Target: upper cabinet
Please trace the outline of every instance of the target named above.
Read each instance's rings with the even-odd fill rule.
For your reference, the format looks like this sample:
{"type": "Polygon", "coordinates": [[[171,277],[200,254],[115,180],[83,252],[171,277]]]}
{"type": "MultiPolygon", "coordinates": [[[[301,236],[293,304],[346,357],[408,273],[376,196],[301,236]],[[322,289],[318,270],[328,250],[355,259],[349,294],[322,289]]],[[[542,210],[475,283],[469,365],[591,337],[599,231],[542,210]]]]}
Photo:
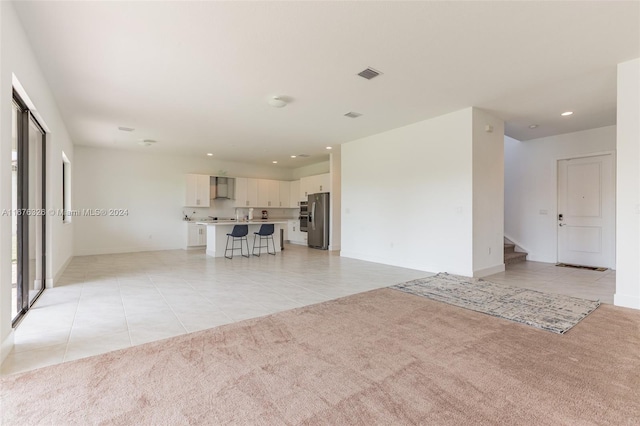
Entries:
{"type": "Polygon", "coordinates": [[[290,183],[290,187],[289,206],[292,207],[297,207],[299,206],[300,198],[300,179],[295,181],[288,182],[290,183]]]}
{"type": "Polygon", "coordinates": [[[287,181],[278,181],[279,185],[279,207],[287,208],[288,207],[295,207],[298,205],[290,203],[290,192],[291,182],[287,181]]]}
{"type": "Polygon", "coordinates": [[[280,185],[281,181],[273,180],[262,179],[258,179],[257,204],[253,207],[281,207],[280,198],[280,185]]]}
{"type": "Polygon", "coordinates": [[[258,183],[259,179],[249,178],[236,178],[235,187],[235,207],[254,207],[258,206],[258,183]]]}
{"type": "Polygon", "coordinates": [[[247,178],[247,199],[249,207],[257,207],[259,202],[258,197],[259,189],[258,187],[260,179],[251,178],[247,178]]]}
{"type": "Polygon", "coordinates": [[[267,207],[280,207],[280,188],[279,181],[273,180],[268,180],[268,194],[267,207]]]}
{"type": "Polygon", "coordinates": [[[306,200],[308,195],[311,194],[325,192],[330,192],[330,173],[325,174],[310,176],[301,178],[300,183],[300,196],[302,200],[306,200]]]}
{"type": "MultiPolygon", "coordinates": [[[[285,181],[237,177],[232,179],[235,184],[233,201],[236,208],[294,208],[299,206],[300,200],[306,200],[306,195],[302,194],[301,181],[285,181]]],[[[186,207],[210,207],[210,198],[215,197],[216,190],[220,190],[220,183],[214,185],[209,183],[209,176],[191,174],[186,175],[187,183],[186,207]]],[[[317,176],[312,176],[315,180],[308,181],[308,188],[304,191],[311,193],[327,191],[326,184],[320,182],[317,176]]]]}
{"type": "Polygon", "coordinates": [[[204,175],[188,174],[186,177],[186,190],[185,207],[210,207],[210,175],[204,175]]]}
{"type": "Polygon", "coordinates": [[[247,189],[247,184],[248,178],[236,178],[235,189],[235,207],[244,207],[248,206],[247,189]]]}

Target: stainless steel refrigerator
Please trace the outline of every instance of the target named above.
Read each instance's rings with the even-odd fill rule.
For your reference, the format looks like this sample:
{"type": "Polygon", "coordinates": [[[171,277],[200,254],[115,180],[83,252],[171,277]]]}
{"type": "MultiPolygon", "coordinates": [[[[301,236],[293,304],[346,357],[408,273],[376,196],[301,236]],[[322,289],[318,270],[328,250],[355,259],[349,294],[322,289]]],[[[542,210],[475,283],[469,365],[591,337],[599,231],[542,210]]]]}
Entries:
{"type": "Polygon", "coordinates": [[[308,195],[308,225],[307,229],[308,237],[308,247],[327,250],[329,246],[329,193],[316,193],[308,195]]]}

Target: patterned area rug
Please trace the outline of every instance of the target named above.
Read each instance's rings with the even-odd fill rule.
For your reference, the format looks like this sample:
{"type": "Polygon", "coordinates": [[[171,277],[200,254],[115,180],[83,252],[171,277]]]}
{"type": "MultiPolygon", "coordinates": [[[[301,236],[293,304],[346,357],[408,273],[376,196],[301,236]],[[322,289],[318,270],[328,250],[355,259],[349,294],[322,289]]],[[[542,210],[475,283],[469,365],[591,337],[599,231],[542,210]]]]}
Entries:
{"type": "Polygon", "coordinates": [[[391,288],[443,302],[460,307],[533,326],[545,330],[560,334],[565,333],[599,306],[600,302],[561,295],[545,293],[529,289],[498,284],[488,281],[443,273],[434,276],[415,280],[393,286],[391,288]]]}

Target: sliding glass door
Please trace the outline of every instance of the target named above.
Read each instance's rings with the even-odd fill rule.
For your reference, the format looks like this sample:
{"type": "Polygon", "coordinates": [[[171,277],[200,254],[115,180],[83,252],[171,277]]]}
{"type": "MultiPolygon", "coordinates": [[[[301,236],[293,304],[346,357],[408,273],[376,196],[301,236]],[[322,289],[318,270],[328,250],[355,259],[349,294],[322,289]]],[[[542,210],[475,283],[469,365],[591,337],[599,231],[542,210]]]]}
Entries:
{"type": "Polygon", "coordinates": [[[18,95],[14,94],[13,114],[12,157],[12,278],[14,292],[12,303],[12,313],[14,326],[19,321],[44,289],[45,281],[45,205],[45,133],[18,95]]]}

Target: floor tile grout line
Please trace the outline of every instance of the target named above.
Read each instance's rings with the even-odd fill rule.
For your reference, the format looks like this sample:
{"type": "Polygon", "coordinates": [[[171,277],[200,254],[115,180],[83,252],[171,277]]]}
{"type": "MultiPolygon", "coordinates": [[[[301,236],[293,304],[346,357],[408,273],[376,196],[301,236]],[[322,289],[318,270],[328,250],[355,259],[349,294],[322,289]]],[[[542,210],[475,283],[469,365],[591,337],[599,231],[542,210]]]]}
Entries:
{"type": "Polygon", "coordinates": [[[80,294],[74,315],[72,322],[71,320],[71,325],[69,329],[69,336],[68,334],[65,350],[63,357],[63,362],[66,362],[67,355],[68,353],[71,340],[71,336],[73,332],[73,327],[75,323],[78,311],[80,307],[80,304],[82,300],[82,295],[85,291],[84,287],[84,283],[86,282],[87,275],[86,272],[80,289],[80,294]]]}
{"type": "Polygon", "coordinates": [[[186,326],[183,324],[178,315],[174,310],[170,303],[168,301],[165,296],[158,288],[156,284],[153,280],[151,280],[154,286],[164,300],[165,302],[169,307],[169,308],[178,321],[178,322],[185,332],[181,334],[186,334],[190,333],[187,330],[186,326]]]}

